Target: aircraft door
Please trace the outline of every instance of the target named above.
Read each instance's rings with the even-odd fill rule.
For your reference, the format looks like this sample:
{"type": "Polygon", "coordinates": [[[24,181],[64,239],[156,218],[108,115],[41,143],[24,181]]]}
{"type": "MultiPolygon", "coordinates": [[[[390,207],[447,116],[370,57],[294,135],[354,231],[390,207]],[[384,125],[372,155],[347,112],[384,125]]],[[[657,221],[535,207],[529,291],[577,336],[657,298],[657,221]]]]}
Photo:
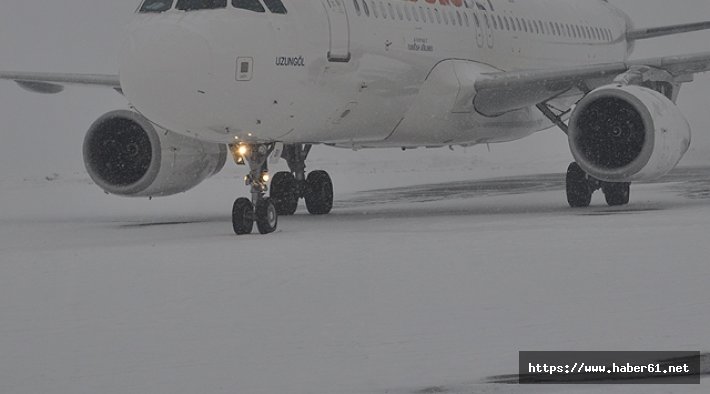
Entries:
{"type": "Polygon", "coordinates": [[[350,47],[350,40],[349,23],[344,0],[321,0],[324,5],[328,18],[330,33],[330,42],[328,54],[328,60],[331,62],[349,62],[351,58],[350,47]]]}

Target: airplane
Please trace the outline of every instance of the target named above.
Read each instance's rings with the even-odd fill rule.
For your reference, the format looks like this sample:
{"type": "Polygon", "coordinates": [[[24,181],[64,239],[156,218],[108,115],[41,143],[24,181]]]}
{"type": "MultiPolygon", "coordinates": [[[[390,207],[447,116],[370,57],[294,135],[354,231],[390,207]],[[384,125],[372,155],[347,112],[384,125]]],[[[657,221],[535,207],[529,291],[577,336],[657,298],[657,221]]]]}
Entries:
{"type": "Polygon", "coordinates": [[[566,173],[566,196],[570,207],[589,207],[593,193],[601,189],[609,206],[629,204],[631,182],[658,179],[676,166],[689,148],[692,130],[676,104],[681,85],[692,81],[695,74],[710,71],[710,52],[629,61],[636,41],[710,28],[710,21],[637,30],[628,14],[603,0],[142,0],[128,28],[128,36],[120,54],[119,75],[98,75],[0,71],[0,79],[11,80],[30,92],[58,94],[68,85],[91,85],[112,88],[126,97],[131,109],[112,111],[100,117],[89,129],[83,144],[84,165],[93,181],[108,194],[132,197],[159,197],[185,192],[221,170],[229,157],[250,168],[245,180],[252,197],[235,200],[232,213],[233,231],[239,235],[251,233],[255,225],[262,235],[276,231],[279,215],[294,215],[301,198],[312,215],[330,214],[333,206],[333,183],[327,171],[306,172],[306,160],[314,144],[350,149],[467,146],[513,141],[556,126],[566,133],[574,159],[566,173]],[[290,170],[270,175],[268,165],[284,158],[290,170]]]}

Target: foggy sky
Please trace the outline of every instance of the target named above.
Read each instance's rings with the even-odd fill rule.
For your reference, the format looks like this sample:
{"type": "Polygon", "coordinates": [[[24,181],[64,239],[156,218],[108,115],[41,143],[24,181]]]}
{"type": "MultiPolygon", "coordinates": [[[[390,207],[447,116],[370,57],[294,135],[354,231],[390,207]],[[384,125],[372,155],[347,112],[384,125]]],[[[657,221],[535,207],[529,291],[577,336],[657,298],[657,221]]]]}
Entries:
{"type": "MultiPolygon", "coordinates": [[[[0,15],[0,70],[100,73],[117,73],[118,53],[122,40],[124,27],[130,19],[139,2],[134,0],[63,0],[59,2],[30,2],[26,0],[3,0],[0,15]]],[[[113,91],[94,88],[71,88],[61,95],[47,96],[32,94],[19,89],[13,82],[1,82],[0,90],[0,179],[39,176],[54,173],[82,173],[81,146],[85,132],[92,122],[105,112],[127,106],[125,99],[113,91]]],[[[706,0],[610,0],[630,14],[638,27],[691,22],[710,19],[710,2],[706,0]]],[[[704,160],[710,163],[710,75],[699,75],[694,83],[685,85],[681,93],[680,106],[694,128],[694,144],[687,160],[704,160]]],[[[639,44],[634,57],[642,57],[710,51],[710,31],[645,41],[639,44]]],[[[534,137],[515,143],[524,148],[527,155],[570,155],[562,134],[551,143],[551,137],[534,137]]],[[[505,155],[506,147],[493,152],[505,155]]],[[[368,151],[367,155],[389,153],[368,151]]],[[[328,154],[341,155],[340,150],[328,154]]]]}

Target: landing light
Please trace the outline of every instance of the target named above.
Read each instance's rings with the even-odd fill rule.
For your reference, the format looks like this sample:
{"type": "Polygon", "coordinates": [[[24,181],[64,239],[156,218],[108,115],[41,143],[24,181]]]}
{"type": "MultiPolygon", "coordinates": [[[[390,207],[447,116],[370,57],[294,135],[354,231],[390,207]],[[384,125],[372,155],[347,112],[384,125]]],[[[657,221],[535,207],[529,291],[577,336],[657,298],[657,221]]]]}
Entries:
{"type": "Polygon", "coordinates": [[[264,172],[261,176],[263,182],[265,183],[269,181],[270,179],[270,175],[268,173],[264,172]]]}
{"type": "Polygon", "coordinates": [[[245,156],[247,155],[249,150],[248,146],[244,145],[240,145],[238,149],[238,152],[240,156],[245,156]]]}

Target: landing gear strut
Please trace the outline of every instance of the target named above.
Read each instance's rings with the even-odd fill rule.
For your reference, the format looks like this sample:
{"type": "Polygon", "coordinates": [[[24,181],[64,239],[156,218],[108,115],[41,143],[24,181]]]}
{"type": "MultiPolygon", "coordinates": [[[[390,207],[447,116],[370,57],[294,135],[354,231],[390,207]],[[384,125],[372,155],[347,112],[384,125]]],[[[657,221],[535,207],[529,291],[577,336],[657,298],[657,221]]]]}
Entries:
{"type": "Polygon", "coordinates": [[[242,164],[246,162],[251,170],[245,178],[246,185],[251,187],[251,200],[244,198],[237,199],[233,205],[232,220],[234,232],[238,235],[248,234],[252,232],[254,222],[256,222],[258,230],[261,234],[268,234],[273,232],[277,229],[278,221],[278,214],[274,203],[271,198],[265,197],[268,187],[269,177],[267,159],[274,149],[274,144],[242,144],[231,146],[231,150],[236,162],[242,164]]]}
{"type": "Polygon", "coordinates": [[[305,162],[311,150],[312,146],[308,144],[285,145],[282,156],[287,162],[290,172],[280,172],[275,175],[271,185],[271,195],[279,215],[292,215],[296,212],[299,199],[304,198],[309,213],[315,215],[323,215],[331,212],[333,205],[333,185],[330,177],[326,171],[314,171],[306,176],[306,167],[305,162]]]}
{"type": "Polygon", "coordinates": [[[609,206],[619,206],[628,205],[630,198],[630,183],[613,183],[600,181],[591,177],[576,163],[571,163],[568,169],[566,179],[566,192],[569,205],[574,208],[581,208],[588,207],[591,203],[592,196],[595,191],[601,189],[609,206]]]}

